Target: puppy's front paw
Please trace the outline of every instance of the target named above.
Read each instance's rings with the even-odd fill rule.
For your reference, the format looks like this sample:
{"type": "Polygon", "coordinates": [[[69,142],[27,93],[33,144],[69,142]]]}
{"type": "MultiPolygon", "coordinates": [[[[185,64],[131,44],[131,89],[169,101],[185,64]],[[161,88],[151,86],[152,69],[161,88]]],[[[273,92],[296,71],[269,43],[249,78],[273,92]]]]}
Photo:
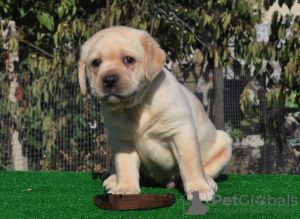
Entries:
{"type": "Polygon", "coordinates": [[[106,190],[107,191],[115,188],[117,183],[117,181],[116,174],[113,174],[109,176],[103,183],[103,185],[106,190]]]}
{"type": "Polygon", "coordinates": [[[203,202],[211,202],[213,199],[214,194],[215,196],[215,192],[214,190],[209,184],[205,183],[200,185],[191,187],[192,188],[188,190],[187,197],[188,201],[192,201],[194,199],[199,199],[203,202]]]}
{"type": "Polygon", "coordinates": [[[213,188],[214,192],[217,192],[218,191],[218,187],[217,183],[213,180],[213,178],[207,175],[206,174],[206,179],[209,185],[213,188]]]}
{"type": "Polygon", "coordinates": [[[115,194],[139,194],[140,192],[140,188],[123,187],[117,187],[114,189],[112,189],[108,191],[108,193],[115,194]]]}

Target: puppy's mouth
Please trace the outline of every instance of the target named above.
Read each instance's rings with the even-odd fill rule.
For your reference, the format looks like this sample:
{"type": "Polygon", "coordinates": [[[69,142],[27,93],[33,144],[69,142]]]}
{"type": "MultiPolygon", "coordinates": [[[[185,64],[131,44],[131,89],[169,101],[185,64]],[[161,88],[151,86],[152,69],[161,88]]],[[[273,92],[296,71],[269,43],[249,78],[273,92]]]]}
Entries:
{"type": "Polygon", "coordinates": [[[135,92],[134,92],[130,94],[122,94],[110,92],[105,94],[100,98],[101,102],[111,108],[128,107],[132,107],[130,106],[134,105],[137,94],[136,90],[135,92]]]}
{"type": "Polygon", "coordinates": [[[105,94],[101,97],[101,101],[110,103],[128,101],[128,98],[129,100],[131,96],[134,96],[132,95],[125,95],[117,93],[110,92],[105,94]]]}

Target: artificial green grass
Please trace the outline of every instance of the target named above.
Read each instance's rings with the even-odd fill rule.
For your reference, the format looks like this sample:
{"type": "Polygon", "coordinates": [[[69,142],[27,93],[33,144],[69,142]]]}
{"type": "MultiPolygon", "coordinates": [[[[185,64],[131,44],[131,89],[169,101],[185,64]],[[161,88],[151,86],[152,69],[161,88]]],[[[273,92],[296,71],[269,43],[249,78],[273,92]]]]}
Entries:
{"type": "Polygon", "coordinates": [[[177,200],[174,206],[165,208],[146,210],[124,211],[111,211],[101,209],[93,205],[93,196],[106,192],[102,186],[101,175],[96,173],[54,172],[26,172],[0,171],[0,218],[183,218],[183,215],[190,217],[221,218],[300,218],[300,193],[299,184],[300,176],[292,175],[222,175],[218,180],[219,191],[216,193],[224,198],[229,196],[233,202],[229,203],[229,198],[225,198],[225,202],[203,204],[209,206],[209,211],[204,215],[193,216],[187,215],[187,210],[190,204],[184,198],[185,208],[183,210],[183,201],[179,200],[184,194],[181,190],[152,187],[141,187],[142,194],[159,194],[174,193],[177,200]],[[256,197],[260,195],[265,197],[266,204],[262,205],[256,203],[256,197]],[[241,201],[245,204],[250,201],[249,205],[242,205],[237,199],[235,206],[232,198],[234,195],[238,198],[242,197],[241,201]],[[277,203],[274,205],[268,205],[268,193],[270,196],[270,204],[274,204],[274,198],[277,203]],[[289,195],[289,205],[287,202],[287,195],[289,195]],[[254,199],[254,202],[252,206],[252,194],[254,199]],[[248,195],[248,197],[242,195],[248,195]]]}

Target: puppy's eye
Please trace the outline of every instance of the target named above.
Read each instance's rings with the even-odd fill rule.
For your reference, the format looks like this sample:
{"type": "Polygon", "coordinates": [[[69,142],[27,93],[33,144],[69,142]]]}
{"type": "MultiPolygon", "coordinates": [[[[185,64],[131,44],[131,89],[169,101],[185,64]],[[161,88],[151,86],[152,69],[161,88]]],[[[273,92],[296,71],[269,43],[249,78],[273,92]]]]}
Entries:
{"type": "Polygon", "coordinates": [[[92,63],[92,66],[95,67],[99,67],[101,65],[101,61],[99,59],[95,59],[92,63]]]}
{"type": "Polygon", "coordinates": [[[133,59],[135,58],[129,57],[125,57],[124,62],[127,64],[133,64],[135,60],[133,59]]]}

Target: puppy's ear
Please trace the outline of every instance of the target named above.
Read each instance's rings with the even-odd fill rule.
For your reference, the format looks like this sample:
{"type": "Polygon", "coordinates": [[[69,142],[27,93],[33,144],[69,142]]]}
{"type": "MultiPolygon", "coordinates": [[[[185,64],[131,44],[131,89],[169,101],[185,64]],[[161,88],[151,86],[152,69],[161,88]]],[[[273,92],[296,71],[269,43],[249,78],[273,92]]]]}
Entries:
{"type": "Polygon", "coordinates": [[[85,56],[84,51],[82,51],[81,54],[78,64],[78,76],[81,92],[83,96],[86,96],[87,95],[86,78],[86,73],[85,56]]]}
{"type": "Polygon", "coordinates": [[[141,35],[140,41],[144,48],[145,54],[145,75],[147,79],[147,80],[151,81],[158,75],[166,61],[166,56],[165,52],[161,49],[158,43],[147,33],[145,33],[142,37],[141,35]]]}

